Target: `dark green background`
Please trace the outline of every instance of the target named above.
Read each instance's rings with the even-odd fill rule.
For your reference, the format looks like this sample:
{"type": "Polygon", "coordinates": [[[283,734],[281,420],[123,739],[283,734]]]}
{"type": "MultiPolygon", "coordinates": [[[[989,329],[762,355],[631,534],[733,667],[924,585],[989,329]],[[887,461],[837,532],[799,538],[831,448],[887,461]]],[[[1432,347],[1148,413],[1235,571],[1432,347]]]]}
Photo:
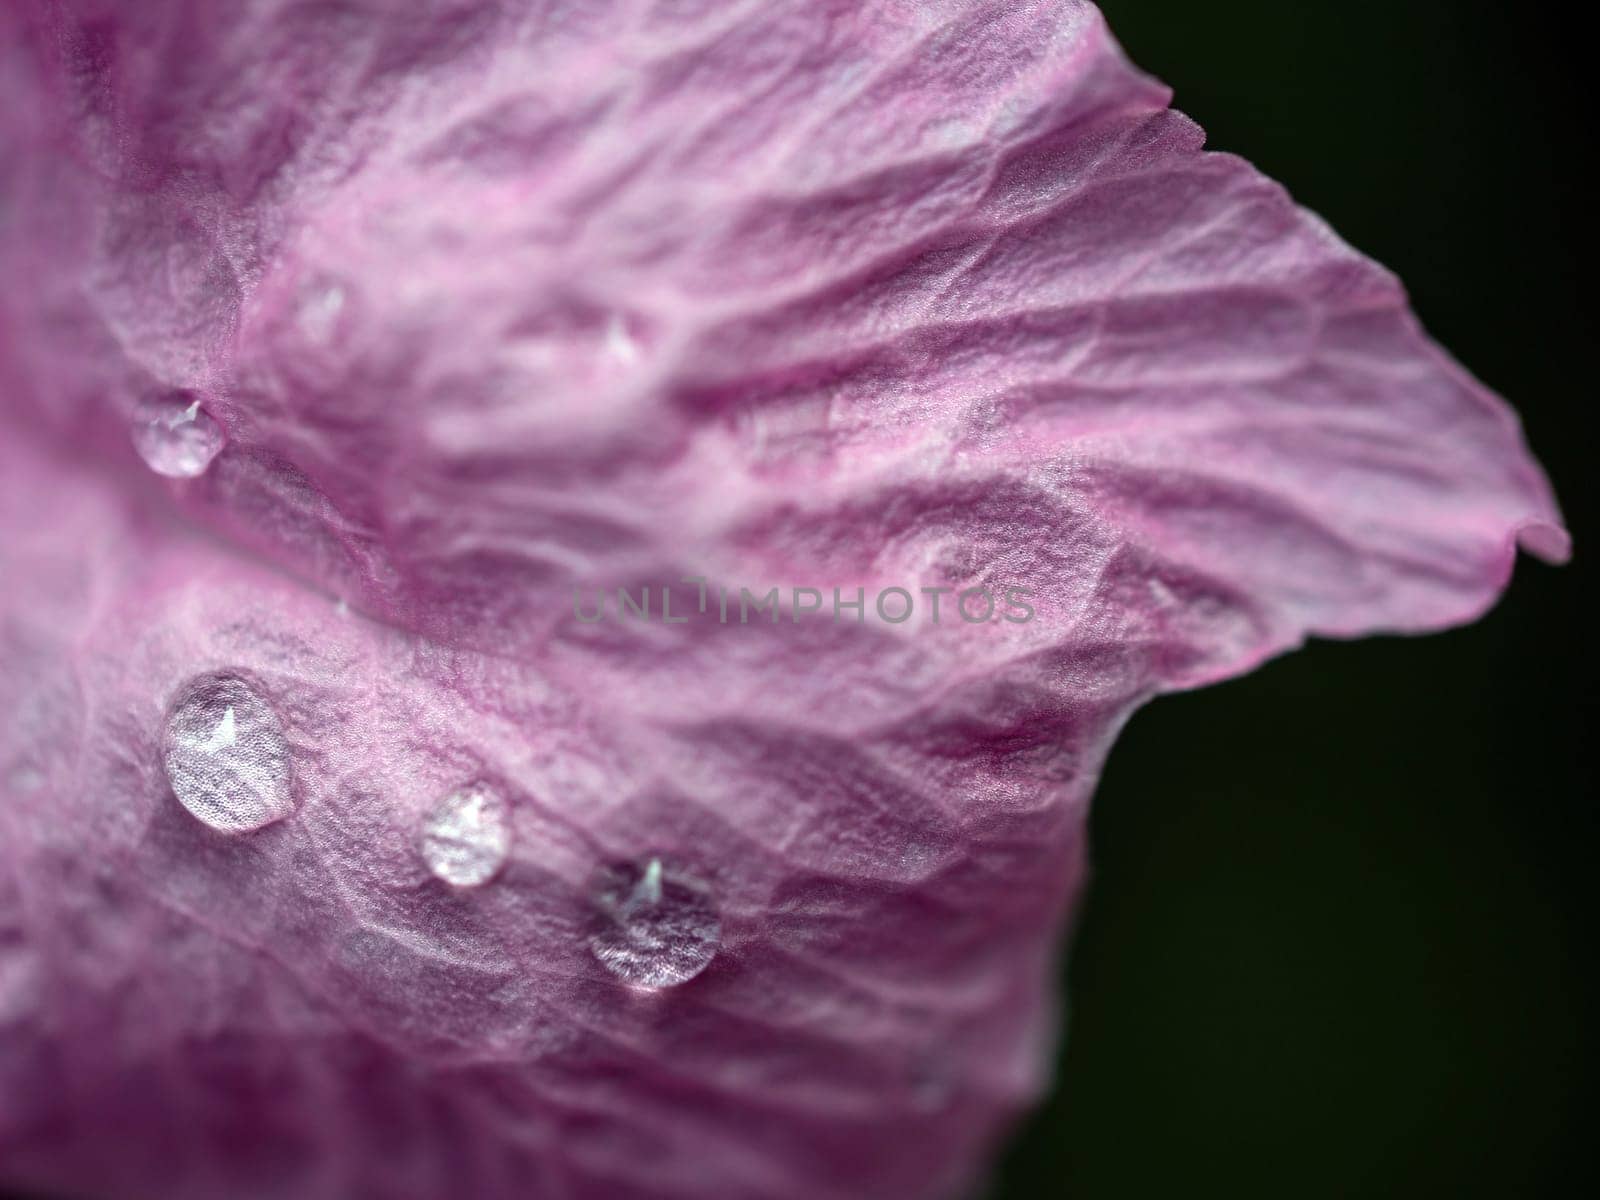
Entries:
{"type": "Polygon", "coordinates": [[[1567,54],[1581,52],[1576,35],[1531,4],[1467,0],[1104,0],[1102,6],[1132,59],[1176,88],[1175,104],[1207,128],[1211,147],[1243,154],[1406,281],[1418,313],[1438,340],[1521,411],[1531,444],[1549,469],[1579,543],[1577,563],[1557,571],[1523,559],[1507,599],[1478,626],[1428,638],[1316,644],[1236,683],[1156,702],[1136,716],[1109,760],[1092,824],[1095,873],[1067,972],[1073,1011],[1058,1090],[1009,1151],[997,1197],[1145,1198],[1574,1197],[1593,1156],[1596,974],[1590,932],[1597,825],[1592,797],[1590,621],[1593,497],[1587,428],[1596,348],[1586,312],[1594,199],[1583,186],[1594,109],[1567,54]]]}

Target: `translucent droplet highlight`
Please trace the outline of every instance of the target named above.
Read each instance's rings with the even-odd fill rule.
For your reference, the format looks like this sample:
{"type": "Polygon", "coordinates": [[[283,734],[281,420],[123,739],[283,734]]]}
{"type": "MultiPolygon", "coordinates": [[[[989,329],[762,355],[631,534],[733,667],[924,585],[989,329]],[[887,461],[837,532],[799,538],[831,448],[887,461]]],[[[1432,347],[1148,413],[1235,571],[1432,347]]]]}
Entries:
{"type": "Polygon", "coordinates": [[[243,679],[229,674],[211,674],[190,679],[171,705],[164,721],[161,750],[164,769],[177,799],[194,817],[217,831],[235,833],[258,829],[291,815],[294,810],[290,782],[289,750],[276,710],[243,679]]]}
{"type": "Polygon", "coordinates": [[[136,450],[147,465],[158,474],[172,478],[193,478],[203,474],[222,448],[226,439],[222,428],[192,393],[180,391],[146,399],[135,410],[131,437],[136,450]]]}
{"type": "Polygon", "coordinates": [[[700,974],[714,958],[721,940],[721,922],[713,891],[705,880],[661,857],[651,857],[634,862],[609,865],[598,871],[592,885],[593,916],[588,946],[598,961],[624,983],[637,988],[655,990],[682,984],[700,974]]]}
{"type": "Polygon", "coordinates": [[[507,805],[494,789],[484,784],[473,784],[444,796],[423,824],[420,852],[431,872],[442,881],[457,887],[475,887],[487,882],[501,869],[507,859],[511,837],[507,805]]]}

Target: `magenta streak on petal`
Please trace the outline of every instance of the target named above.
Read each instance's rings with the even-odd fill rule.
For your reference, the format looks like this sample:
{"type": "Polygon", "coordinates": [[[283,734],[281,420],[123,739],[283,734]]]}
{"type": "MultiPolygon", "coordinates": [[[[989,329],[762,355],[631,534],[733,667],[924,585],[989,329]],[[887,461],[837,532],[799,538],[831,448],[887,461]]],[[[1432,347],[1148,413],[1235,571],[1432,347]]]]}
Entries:
{"type": "Polygon", "coordinates": [[[1507,584],[1517,545],[1553,562],[1570,551],[1551,493],[1509,410],[1423,336],[1397,284],[1240,159],[1201,151],[1202,135],[1122,54],[1088,3],[597,0],[330,5],[269,0],[5,1],[0,49],[0,272],[0,394],[0,953],[0,1184],[106,1198],[692,1197],[917,1200],[956,1194],[1047,1081],[1057,940],[1084,875],[1084,813],[1112,737],[1142,700],[1235,675],[1311,636],[1437,629],[1477,617],[1507,584]],[[214,828],[178,803],[162,765],[162,721],[174,699],[209,675],[250,681],[288,745],[289,800],[274,757],[266,809],[214,828]],[[837,589],[1029,588],[1033,621],[717,622],[716,587],[837,589]],[[684,624],[576,620],[572,590],[656,589],[692,576],[713,588],[706,613],[674,589],[684,624]],[[136,445],[152,396],[199,396],[210,423],[154,473],[136,445]],[[479,859],[427,832],[443,799],[476,785],[505,801],[479,859]]]}

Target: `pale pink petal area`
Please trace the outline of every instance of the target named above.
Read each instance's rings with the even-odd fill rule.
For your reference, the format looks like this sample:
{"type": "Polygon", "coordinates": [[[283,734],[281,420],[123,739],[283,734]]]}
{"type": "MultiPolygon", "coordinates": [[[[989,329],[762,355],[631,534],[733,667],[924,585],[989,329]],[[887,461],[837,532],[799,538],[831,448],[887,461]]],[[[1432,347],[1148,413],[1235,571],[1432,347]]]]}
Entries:
{"type": "Polygon", "coordinates": [[[1311,636],[1437,629],[1476,618],[1507,584],[1518,546],[1552,562],[1570,550],[1553,497],[1509,410],[1423,335],[1398,284],[1240,159],[1212,153],[1083,3],[596,0],[339,5],[266,0],[6,3],[0,57],[0,270],[29,285],[0,292],[0,738],[0,1182],[87,1197],[935,1198],[958,1194],[1049,1074],[1058,939],[1084,877],[1086,804],[1115,732],[1144,699],[1237,674],[1311,636]],[[652,590],[655,620],[583,622],[573,595],[652,590]],[[961,620],[960,592],[1025,590],[1032,619],[961,620]],[[860,619],[794,618],[793,587],[866,600],[860,619]],[[781,609],[723,623],[717,592],[775,588],[781,609]],[[901,587],[918,607],[903,624],[875,612],[873,597],[901,587]],[[675,918],[628,940],[618,925],[667,902],[675,918]],[[686,621],[661,620],[663,587],[686,621]]]}

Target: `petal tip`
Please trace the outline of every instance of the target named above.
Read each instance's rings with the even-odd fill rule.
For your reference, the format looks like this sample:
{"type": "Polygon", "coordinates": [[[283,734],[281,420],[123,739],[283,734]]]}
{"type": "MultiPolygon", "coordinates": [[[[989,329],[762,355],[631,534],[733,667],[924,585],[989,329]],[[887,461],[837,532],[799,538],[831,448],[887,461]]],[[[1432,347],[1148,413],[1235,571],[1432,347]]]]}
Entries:
{"type": "Polygon", "coordinates": [[[1560,525],[1547,519],[1537,518],[1527,520],[1520,524],[1515,531],[1517,545],[1524,551],[1553,566],[1563,565],[1570,560],[1572,553],[1572,539],[1570,533],[1560,525]]]}

